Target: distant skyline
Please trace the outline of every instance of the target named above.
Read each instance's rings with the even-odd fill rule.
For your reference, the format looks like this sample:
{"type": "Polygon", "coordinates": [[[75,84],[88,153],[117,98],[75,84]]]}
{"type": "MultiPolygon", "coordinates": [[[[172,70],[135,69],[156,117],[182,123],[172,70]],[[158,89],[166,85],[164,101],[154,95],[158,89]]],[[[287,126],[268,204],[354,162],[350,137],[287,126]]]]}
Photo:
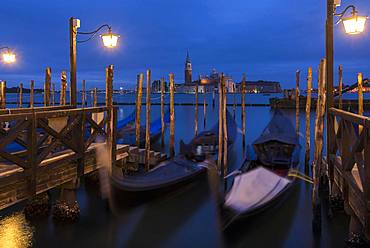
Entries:
{"type": "MultiPolygon", "coordinates": [[[[135,85],[137,73],[144,72],[149,67],[152,71],[152,80],[167,77],[169,73],[175,73],[175,82],[184,82],[184,66],[187,49],[189,51],[193,69],[193,80],[200,74],[209,74],[212,68],[232,76],[236,83],[240,81],[242,73],[246,73],[248,80],[264,80],[279,81],[284,88],[294,87],[296,70],[301,69],[301,86],[305,87],[307,66],[313,66],[315,87],[316,87],[316,72],[320,59],[325,56],[325,26],[326,2],[321,0],[287,0],[283,1],[269,0],[262,0],[254,2],[239,0],[230,1],[214,0],[195,0],[179,1],[169,0],[89,1],[35,0],[31,1],[15,0],[3,0],[1,6],[2,14],[0,46],[8,46],[13,48],[17,55],[17,63],[13,65],[0,64],[0,79],[7,81],[9,87],[15,86],[22,81],[27,89],[30,79],[35,80],[37,88],[41,87],[44,80],[44,71],[47,66],[52,67],[52,82],[60,83],[60,72],[66,69],[69,81],[69,44],[68,19],[72,16],[81,20],[81,31],[90,31],[105,23],[111,25],[114,32],[120,34],[119,47],[113,50],[103,49],[99,36],[77,47],[77,62],[78,88],[84,78],[87,82],[87,88],[104,87],[105,67],[112,63],[115,67],[114,88],[135,85]]],[[[365,32],[357,36],[346,35],[341,24],[334,26],[335,44],[335,72],[338,65],[342,63],[345,83],[356,82],[356,72],[363,72],[365,78],[370,76],[370,31],[368,22],[365,32]]],[[[339,11],[343,10],[349,4],[354,4],[361,15],[370,15],[370,1],[351,0],[343,1],[339,11]]]]}

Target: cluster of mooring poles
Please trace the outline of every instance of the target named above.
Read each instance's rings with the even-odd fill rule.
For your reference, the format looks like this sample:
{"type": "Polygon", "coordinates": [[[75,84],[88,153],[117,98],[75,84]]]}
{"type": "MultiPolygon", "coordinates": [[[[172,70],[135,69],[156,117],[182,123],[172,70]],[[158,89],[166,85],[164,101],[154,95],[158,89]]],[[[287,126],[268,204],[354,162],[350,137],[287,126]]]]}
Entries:
{"type": "MultiPolygon", "coordinates": [[[[18,108],[23,108],[28,105],[29,109],[35,107],[35,96],[34,98],[35,91],[34,80],[30,80],[29,97],[29,102],[26,102],[24,99],[25,90],[22,81],[19,85],[17,89],[17,98],[15,102],[10,99],[7,99],[6,94],[6,81],[0,81],[0,108],[6,108],[6,102],[11,103],[15,103],[18,108]]],[[[55,87],[55,83],[51,83],[51,68],[47,67],[45,71],[45,78],[43,92],[43,102],[37,104],[42,104],[45,106],[56,106],[56,99],[55,95],[56,91],[55,87]]],[[[60,84],[60,90],[59,105],[62,106],[68,105],[71,103],[67,103],[67,76],[66,71],[63,70],[61,73],[60,84]]],[[[82,81],[81,101],[81,105],[83,108],[87,106],[86,89],[86,80],[82,81]]],[[[93,94],[93,106],[98,106],[97,92],[97,88],[94,88],[92,92],[93,94]]],[[[71,90],[69,94],[72,94],[71,90]]]]}
{"type": "MultiPolygon", "coordinates": [[[[145,127],[146,131],[145,136],[145,166],[146,170],[150,170],[150,147],[151,143],[150,132],[150,109],[151,101],[150,103],[151,85],[151,71],[148,69],[146,73],[146,123],[145,127]]],[[[136,146],[141,148],[141,121],[142,95],[142,91],[144,78],[144,74],[142,73],[137,76],[136,99],[135,133],[136,137],[136,146]]],[[[174,102],[174,74],[169,74],[170,88],[170,134],[169,151],[170,157],[174,157],[175,153],[174,142],[174,123],[175,119],[174,102]]],[[[160,84],[160,88],[161,94],[160,98],[161,120],[161,146],[164,147],[165,121],[164,97],[165,91],[165,79],[161,77],[160,84]]]]}
{"type": "MultiPolygon", "coordinates": [[[[310,170],[311,133],[310,129],[311,125],[310,121],[312,104],[313,100],[316,105],[316,111],[313,134],[314,140],[313,156],[311,166],[313,187],[312,191],[313,229],[314,233],[319,233],[321,229],[321,221],[322,197],[325,197],[323,189],[328,188],[330,212],[343,207],[351,217],[349,229],[350,233],[361,233],[367,237],[370,237],[370,231],[366,223],[370,223],[368,216],[369,210],[363,207],[370,198],[370,194],[364,198],[359,192],[362,191],[370,192],[370,180],[367,179],[368,166],[370,166],[370,157],[367,153],[370,149],[367,147],[370,143],[368,137],[370,118],[364,117],[363,86],[368,80],[364,80],[362,73],[357,73],[357,84],[352,88],[357,88],[358,100],[356,114],[342,110],[343,106],[343,69],[341,65],[338,68],[338,92],[335,93],[338,97],[338,108],[331,107],[328,109],[326,105],[328,100],[327,88],[327,63],[326,59],[321,59],[318,69],[318,82],[317,99],[312,100],[312,90],[313,72],[310,66],[307,71],[307,90],[305,112],[305,174],[308,175],[310,170]],[[325,116],[329,119],[327,128],[327,132],[331,131],[334,135],[327,137],[326,141],[328,148],[326,158],[323,154],[324,140],[324,128],[325,116]]],[[[300,74],[298,70],[296,73],[296,88],[295,92],[296,110],[296,132],[300,131],[299,120],[300,99],[299,86],[300,74]]]]}

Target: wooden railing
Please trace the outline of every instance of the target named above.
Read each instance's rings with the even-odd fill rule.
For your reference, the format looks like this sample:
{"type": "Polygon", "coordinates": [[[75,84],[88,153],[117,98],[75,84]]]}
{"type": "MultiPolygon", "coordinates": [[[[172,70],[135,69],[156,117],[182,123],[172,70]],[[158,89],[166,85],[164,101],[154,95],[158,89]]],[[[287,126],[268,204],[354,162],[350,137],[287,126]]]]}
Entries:
{"type": "Polygon", "coordinates": [[[53,166],[63,161],[52,161],[52,158],[59,155],[68,154],[68,160],[78,160],[78,174],[83,175],[85,153],[93,142],[106,142],[113,156],[115,155],[116,113],[117,109],[114,107],[99,107],[72,109],[60,109],[53,110],[53,106],[46,109],[44,108],[27,109],[26,111],[17,110],[10,114],[4,114],[0,115],[0,153],[1,163],[20,166],[28,176],[29,174],[30,188],[31,192],[36,193],[36,179],[37,171],[40,166],[47,165],[53,166]],[[13,146],[17,143],[16,151],[10,149],[9,145],[13,146]]]}
{"type": "Polygon", "coordinates": [[[340,193],[343,197],[345,208],[353,217],[354,214],[365,228],[365,235],[370,236],[369,230],[370,218],[369,212],[370,210],[370,118],[338,109],[334,108],[330,108],[328,115],[334,122],[334,130],[335,134],[329,141],[329,176],[332,183],[332,194],[340,193]]]}

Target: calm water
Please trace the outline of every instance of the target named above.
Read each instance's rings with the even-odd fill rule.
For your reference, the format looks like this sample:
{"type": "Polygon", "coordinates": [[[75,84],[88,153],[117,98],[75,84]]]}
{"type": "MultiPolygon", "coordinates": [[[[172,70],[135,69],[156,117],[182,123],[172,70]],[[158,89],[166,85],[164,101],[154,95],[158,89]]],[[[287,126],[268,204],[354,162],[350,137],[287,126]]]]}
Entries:
{"type": "MultiPolygon", "coordinates": [[[[297,183],[286,200],[277,206],[234,227],[225,233],[220,231],[216,205],[208,188],[207,182],[197,182],[184,188],[177,192],[118,216],[107,210],[106,204],[99,196],[99,187],[81,184],[77,194],[81,210],[81,217],[78,223],[65,225],[55,224],[51,218],[30,222],[25,219],[22,213],[22,204],[0,212],[0,247],[145,247],[254,247],[344,247],[348,219],[342,214],[337,214],[337,218],[329,220],[324,216],[322,234],[321,238],[314,237],[311,230],[311,186],[303,182],[297,183]]],[[[175,113],[175,138],[176,150],[181,139],[188,143],[193,136],[194,118],[194,106],[176,106],[175,113]]],[[[249,144],[257,138],[273,115],[269,107],[246,107],[247,124],[246,143],[249,144]]],[[[242,149],[242,134],[238,131],[238,137],[229,156],[229,172],[239,168],[244,157],[242,149]]],[[[212,127],[217,121],[217,107],[212,109],[212,95],[207,95],[206,129],[212,127]]],[[[270,96],[254,95],[247,95],[247,103],[267,103],[270,96]]],[[[175,95],[176,102],[190,102],[194,101],[194,95],[182,95],[175,95]]],[[[122,118],[133,111],[134,106],[121,106],[118,118],[122,118]]],[[[134,101],[134,95],[114,95],[115,101],[134,101]]],[[[151,118],[156,120],[160,115],[160,106],[152,106],[151,118]]],[[[203,106],[199,106],[199,129],[203,131],[203,106]]],[[[304,133],[305,117],[303,111],[300,116],[300,131],[304,133]]],[[[241,125],[240,108],[236,108],[236,118],[240,132],[241,125]]],[[[284,112],[295,122],[295,110],[284,112]]],[[[169,133],[166,129],[166,144],[163,152],[168,152],[169,133]]],[[[311,117],[311,129],[313,133],[314,113],[311,117]]],[[[304,161],[304,149],[302,149],[300,161],[304,161]]],[[[233,97],[228,95],[228,102],[233,103],[233,97]]],[[[53,191],[53,200],[57,199],[57,192],[53,191]]],[[[153,144],[154,149],[161,149],[157,144],[153,144]]],[[[98,99],[104,100],[104,95],[100,95],[98,99]]],[[[228,107],[229,112],[233,113],[232,107],[228,107]]],[[[160,96],[153,94],[153,99],[160,96]]],[[[302,135],[301,144],[305,143],[302,135]]],[[[200,103],[204,97],[200,95],[200,103]]],[[[313,145],[313,136],[310,141],[313,145]]],[[[218,99],[216,95],[216,104],[218,99]]]]}

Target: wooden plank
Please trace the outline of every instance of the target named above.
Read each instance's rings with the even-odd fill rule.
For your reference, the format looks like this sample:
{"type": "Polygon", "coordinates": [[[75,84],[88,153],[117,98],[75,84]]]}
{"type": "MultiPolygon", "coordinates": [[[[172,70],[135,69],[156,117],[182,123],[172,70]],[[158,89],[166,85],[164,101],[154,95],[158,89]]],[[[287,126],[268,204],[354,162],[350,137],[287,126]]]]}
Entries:
{"type": "Polygon", "coordinates": [[[370,118],[368,117],[353,113],[349,112],[334,108],[330,108],[329,111],[330,114],[334,115],[346,120],[363,126],[370,127],[370,118]]]}

